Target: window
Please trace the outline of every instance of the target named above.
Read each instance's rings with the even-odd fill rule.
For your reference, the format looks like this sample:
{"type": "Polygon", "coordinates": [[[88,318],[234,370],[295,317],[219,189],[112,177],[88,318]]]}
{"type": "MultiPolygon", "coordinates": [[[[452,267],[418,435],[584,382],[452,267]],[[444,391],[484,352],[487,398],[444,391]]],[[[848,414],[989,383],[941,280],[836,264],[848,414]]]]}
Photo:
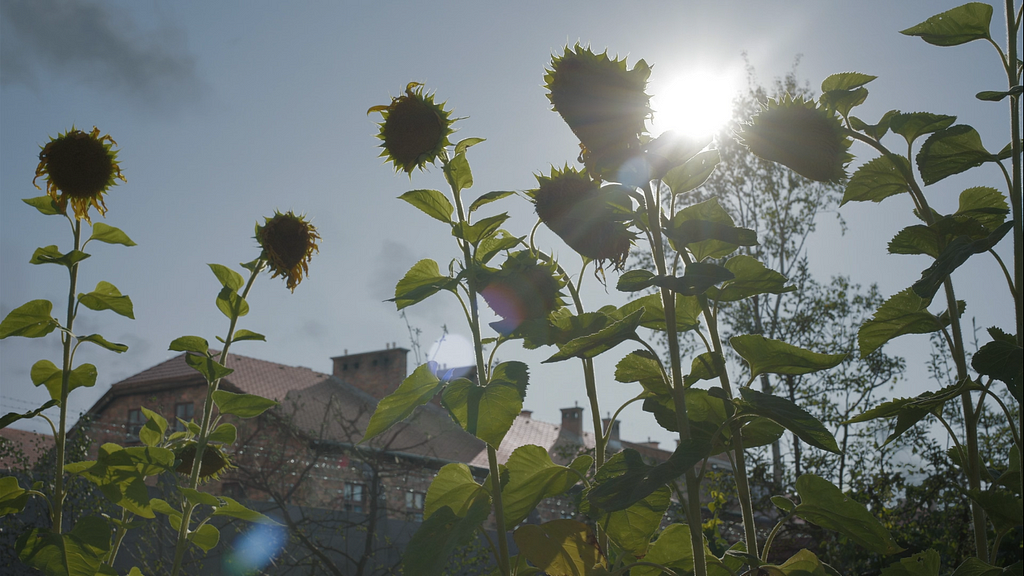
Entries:
{"type": "Polygon", "coordinates": [[[178,421],[179,419],[183,421],[188,422],[192,420],[194,416],[194,403],[189,402],[187,403],[179,403],[175,405],[175,419],[172,425],[172,430],[176,432],[186,430],[186,428],[182,423],[178,421]]]}
{"type": "Polygon", "coordinates": [[[414,521],[423,521],[424,497],[424,493],[410,491],[405,494],[406,514],[407,520],[414,521]]]}
{"type": "Polygon", "coordinates": [[[226,496],[233,499],[238,500],[245,498],[245,490],[239,482],[223,482],[221,489],[222,496],[226,496]]]}
{"type": "Polygon", "coordinates": [[[364,494],[364,485],[355,483],[346,483],[344,487],[344,507],[346,511],[361,513],[363,512],[364,494]]]}
{"type": "Polygon", "coordinates": [[[128,442],[139,442],[139,433],[144,425],[145,421],[141,409],[130,409],[128,413],[127,432],[127,438],[128,442]]]}

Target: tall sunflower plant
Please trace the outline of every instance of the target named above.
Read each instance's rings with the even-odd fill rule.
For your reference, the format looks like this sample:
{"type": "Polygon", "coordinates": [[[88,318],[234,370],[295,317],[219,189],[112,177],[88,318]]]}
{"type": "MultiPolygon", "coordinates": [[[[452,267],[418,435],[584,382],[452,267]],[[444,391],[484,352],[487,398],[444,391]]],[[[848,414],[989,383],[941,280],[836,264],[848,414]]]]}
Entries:
{"type": "MultiPolygon", "coordinates": [[[[227,365],[227,351],[233,342],[266,339],[255,332],[236,328],[237,321],[249,311],[245,298],[259,273],[266,270],[283,277],[291,291],[301,282],[320,237],[315,227],[300,215],[277,213],[255,229],[261,252],[257,259],[241,266],[249,272],[248,281],[230,268],[215,264],[209,265],[222,286],[215,303],[231,322],[219,352],[211,350],[204,339],[190,335],[173,340],[170,350],[187,352],[186,363],[207,377],[208,389],[201,422],[181,422],[184,431],[169,430],[167,420],[157,412],[142,408],[147,421],[126,446],[108,442],[96,448],[96,461],[68,462],[68,395],[77,388],[94,386],[99,372],[93,364],[75,364],[75,353],[84,342],[118,353],[127,352],[128,345],[109,341],[100,334],[76,334],[73,329],[81,306],[96,311],[108,310],[134,320],[133,302],[110,282],[100,281],[92,292],[78,293],[80,264],[92,255],[84,251],[90,242],[136,246],[125,231],[91,219],[91,210],[106,216],[106,195],[117,180],[125,181],[117,159],[116,141],[94,128],[90,133],[73,128],[43,145],[35,179],[43,178],[47,195],[23,200],[43,215],[66,217],[72,231],[72,249],[65,253],[55,244],[35,250],[31,264],[57,264],[69,272],[67,312],[63,321],[53,317],[53,302],[35,299],[11,311],[0,324],[0,339],[15,336],[38,339],[55,332],[60,336],[63,353],[60,367],[50,360],[38,360],[29,371],[34,385],[47,387],[51,399],[34,410],[0,416],[0,429],[22,419],[41,418],[48,423],[55,437],[55,476],[23,488],[16,476],[0,477],[0,515],[22,513],[31,498],[40,498],[47,506],[50,527],[32,527],[20,535],[14,547],[21,562],[50,576],[88,576],[118,573],[113,568],[126,533],[142,521],[163,514],[178,533],[173,574],[180,574],[184,553],[191,545],[204,553],[216,546],[220,532],[208,522],[214,515],[272,524],[269,518],[229,498],[202,493],[199,486],[231,466],[227,448],[235,441],[236,427],[222,417],[253,418],[277,403],[257,396],[217,390],[221,379],[232,371],[227,365]],[[84,516],[66,506],[72,475],[92,484],[110,501],[115,512],[84,516]],[[147,479],[166,474],[175,480],[177,502],[149,497],[147,479]],[[56,421],[45,413],[51,408],[60,408],[56,421]],[[92,227],[87,239],[83,232],[82,220],[92,227]],[[195,514],[201,506],[204,518],[195,514]]],[[[142,575],[136,567],[129,574],[142,575]]]]}

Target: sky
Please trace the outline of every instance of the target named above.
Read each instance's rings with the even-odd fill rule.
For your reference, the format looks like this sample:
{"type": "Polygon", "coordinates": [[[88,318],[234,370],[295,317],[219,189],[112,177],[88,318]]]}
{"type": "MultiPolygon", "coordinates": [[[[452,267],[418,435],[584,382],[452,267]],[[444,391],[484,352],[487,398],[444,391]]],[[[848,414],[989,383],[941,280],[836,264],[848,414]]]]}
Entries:
{"type": "MultiPolygon", "coordinates": [[[[0,0],[0,316],[34,298],[66,303],[67,277],[63,268],[27,264],[34,248],[54,244],[68,251],[72,235],[65,219],[43,216],[18,200],[43,194],[31,186],[41,144],[71,127],[100,130],[116,139],[125,182],[110,190],[104,222],[124,230],[138,246],[89,245],[90,258],[81,265],[80,292],[107,280],[132,298],[136,319],[82,309],[75,328],[131,347],[122,355],[83,345],[75,361],[95,363],[100,374],[94,388],[74,390],[68,405],[73,416],[87,410],[112,384],[172,357],[167,344],[180,335],[223,336],[228,322],[213,305],[219,286],[206,263],[236,265],[258,257],[253,225],[278,210],[307,214],[324,238],[306,280],[291,294],[280,279],[261,276],[248,299],[252,310],[238,326],[268,335],[267,343],[239,343],[234,353],[330,373],[332,356],[381,349],[393,343],[410,349],[410,328],[418,330],[425,354],[446,329],[449,335],[436,352],[437,361],[451,365],[473,362],[457,345],[470,337],[456,299],[441,295],[408,309],[404,320],[387,300],[410,265],[429,257],[444,266],[459,253],[447,228],[396,197],[408,189],[447,189],[438,167],[406,177],[378,158],[377,118],[365,111],[400,94],[411,80],[421,83],[460,118],[454,138],[487,138],[468,153],[476,181],[466,198],[492,190],[525,190],[536,186],[535,174],[576,161],[577,141],[546,100],[543,77],[552,55],[577,42],[653,66],[649,87],[656,109],[669,116],[673,101],[657,95],[700,92],[684,80],[701,73],[743,80],[745,55],[763,85],[788,72],[799,54],[798,75],[816,89],[828,74],[853,70],[878,76],[857,115],[873,122],[889,109],[953,114],[978,129],[988,150],[999,151],[1008,140],[1005,105],[978,102],[976,91],[1007,89],[991,46],[980,41],[954,48],[937,48],[897,32],[960,3],[946,0],[783,1],[491,2],[356,2],[0,0]]],[[[849,228],[844,236],[832,216],[824,216],[808,250],[813,272],[821,280],[841,273],[888,296],[911,285],[929,263],[922,257],[886,255],[887,240],[912,221],[909,198],[897,196],[880,205],[848,205],[840,211],[849,228]]],[[[554,350],[525,351],[510,343],[499,350],[501,360],[523,360],[532,367],[525,407],[539,420],[559,422],[561,407],[588,406],[578,361],[540,365],[554,350]]],[[[28,411],[48,399],[45,389],[32,387],[28,371],[38,359],[60,360],[60,340],[54,334],[42,339],[7,338],[0,343],[0,413],[28,411]]],[[[953,276],[978,326],[1013,327],[1005,284],[992,258],[974,258],[953,276]]],[[[926,192],[939,212],[953,212],[959,191],[974,185],[1005,186],[992,166],[945,180],[926,192]]],[[[624,345],[597,358],[601,412],[612,411],[639,390],[612,380],[613,365],[633,348],[624,345]]],[[[927,336],[909,336],[888,350],[905,355],[914,370],[894,394],[911,395],[926,389],[927,336]]],[[[634,404],[622,414],[622,438],[674,446],[673,437],[634,404]]],[[[526,235],[536,221],[531,205],[520,196],[490,206],[511,212],[510,232],[526,235]]],[[[588,275],[583,282],[588,309],[626,302],[610,275],[607,290],[588,275]]],[[[567,263],[577,261],[569,248],[544,229],[537,240],[567,263]]],[[[853,167],[874,155],[855,144],[853,167]]],[[[15,427],[46,430],[45,422],[21,421],[15,427]]],[[[996,9],[993,37],[1006,36],[996,9]]]]}

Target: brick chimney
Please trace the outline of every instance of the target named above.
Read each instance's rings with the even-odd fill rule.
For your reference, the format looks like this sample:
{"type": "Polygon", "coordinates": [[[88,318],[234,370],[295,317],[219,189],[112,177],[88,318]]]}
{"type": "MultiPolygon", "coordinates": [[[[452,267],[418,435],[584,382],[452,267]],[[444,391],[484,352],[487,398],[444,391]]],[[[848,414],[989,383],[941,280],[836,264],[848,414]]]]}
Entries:
{"type": "Polygon", "coordinates": [[[379,400],[395,390],[407,375],[407,355],[409,350],[392,345],[383,350],[353,354],[347,354],[333,358],[333,375],[345,382],[363,390],[379,400]]]}
{"type": "Polygon", "coordinates": [[[603,429],[608,431],[608,439],[607,450],[610,452],[618,452],[622,450],[622,447],[620,437],[620,421],[616,419],[613,422],[609,416],[608,418],[602,418],[602,425],[603,429]],[[611,421],[611,426],[609,430],[609,424],[611,421]]]}
{"type": "Polygon", "coordinates": [[[583,432],[582,423],[583,407],[576,406],[569,408],[561,408],[562,417],[561,422],[560,436],[565,436],[570,438],[578,444],[583,446],[583,432]]]}

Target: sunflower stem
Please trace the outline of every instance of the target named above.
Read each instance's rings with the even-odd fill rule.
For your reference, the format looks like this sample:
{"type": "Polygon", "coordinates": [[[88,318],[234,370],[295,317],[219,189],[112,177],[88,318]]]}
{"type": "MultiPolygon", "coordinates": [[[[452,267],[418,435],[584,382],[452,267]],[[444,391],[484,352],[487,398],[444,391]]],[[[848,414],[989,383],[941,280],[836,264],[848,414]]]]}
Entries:
{"type": "MultiPolygon", "coordinates": [[[[63,348],[63,355],[60,402],[59,428],[56,438],[56,459],[54,475],[54,500],[52,508],[52,529],[55,534],[61,534],[63,526],[63,504],[66,497],[66,488],[64,482],[64,467],[66,456],[67,401],[70,390],[70,381],[72,357],[72,344],[79,262],[75,262],[70,268],[69,273],[70,277],[65,332],[61,333],[63,348]]],[[[81,249],[81,220],[75,219],[73,229],[73,242],[75,252],[81,249]]]]}

